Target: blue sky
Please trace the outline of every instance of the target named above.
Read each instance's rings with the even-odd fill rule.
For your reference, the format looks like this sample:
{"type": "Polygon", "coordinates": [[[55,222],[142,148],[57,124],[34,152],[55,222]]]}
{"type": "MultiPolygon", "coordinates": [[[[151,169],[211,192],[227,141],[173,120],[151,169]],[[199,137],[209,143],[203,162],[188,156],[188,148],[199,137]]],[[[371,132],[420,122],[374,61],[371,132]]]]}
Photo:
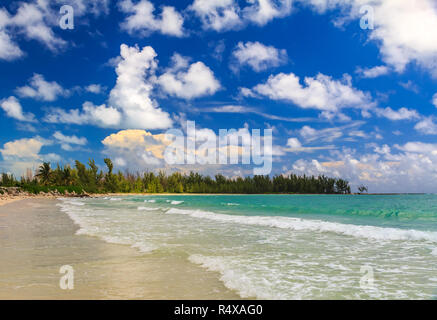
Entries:
{"type": "MultiPolygon", "coordinates": [[[[200,132],[216,132],[220,129],[273,129],[273,174],[290,173],[340,176],[350,180],[354,188],[360,184],[368,185],[373,192],[435,192],[437,184],[437,122],[435,115],[437,103],[437,6],[433,0],[404,1],[390,0],[298,0],[212,1],[200,0],[180,1],[40,0],[36,1],[3,1],[0,7],[0,154],[0,170],[20,175],[28,168],[35,169],[43,161],[66,164],[76,159],[85,162],[92,156],[103,168],[103,157],[111,156],[120,170],[166,169],[187,171],[193,168],[169,167],[162,160],[162,135],[167,129],[184,127],[185,120],[195,121],[200,132]],[[65,4],[74,8],[74,29],[63,30],[59,25],[59,10],[65,4]],[[362,29],[360,25],[364,18],[373,22],[373,29],[362,29]]],[[[207,174],[223,173],[228,176],[251,174],[250,167],[204,165],[195,169],[207,174]]]]}

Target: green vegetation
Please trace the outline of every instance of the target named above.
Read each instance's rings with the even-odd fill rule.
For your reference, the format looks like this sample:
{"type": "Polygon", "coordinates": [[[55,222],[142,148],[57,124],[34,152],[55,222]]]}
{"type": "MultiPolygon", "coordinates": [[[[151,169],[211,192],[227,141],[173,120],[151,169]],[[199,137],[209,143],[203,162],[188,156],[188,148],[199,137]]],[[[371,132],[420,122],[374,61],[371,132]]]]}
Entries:
{"type": "Polygon", "coordinates": [[[51,168],[50,163],[43,163],[38,170],[34,178],[22,178],[19,182],[14,176],[2,173],[0,186],[9,187],[19,187],[26,191],[37,194],[41,192],[56,191],[63,193],[67,192],[79,194],[84,192],[91,193],[160,193],[164,192],[171,193],[219,193],[230,194],[234,193],[251,194],[274,193],[340,194],[347,194],[352,192],[347,180],[330,178],[323,176],[316,177],[312,176],[298,176],[293,174],[288,176],[276,176],[272,178],[268,176],[240,177],[233,179],[229,179],[219,174],[213,178],[192,172],[188,175],[183,175],[179,173],[168,175],[161,171],[157,175],[151,172],[132,174],[128,172],[123,174],[122,172],[113,173],[113,162],[108,158],[103,160],[107,167],[107,173],[99,170],[94,160],[90,159],[87,166],[79,161],[75,161],[74,169],[69,166],[62,167],[58,165],[55,169],[51,168]]]}

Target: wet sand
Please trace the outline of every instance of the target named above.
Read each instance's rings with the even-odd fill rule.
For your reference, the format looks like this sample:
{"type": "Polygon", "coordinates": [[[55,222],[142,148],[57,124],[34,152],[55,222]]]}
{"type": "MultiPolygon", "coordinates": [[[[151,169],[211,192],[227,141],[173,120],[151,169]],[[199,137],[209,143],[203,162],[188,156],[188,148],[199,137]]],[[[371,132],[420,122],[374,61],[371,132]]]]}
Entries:
{"type": "Polygon", "coordinates": [[[219,280],[219,275],[205,270],[187,261],[187,257],[166,255],[162,253],[144,254],[133,248],[127,246],[110,244],[96,238],[75,234],[78,228],[68,216],[60,211],[56,205],[57,200],[49,199],[28,199],[6,204],[0,207],[0,299],[240,299],[237,294],[227,289],[219,280]],[[68,264],[74,268],[74,290],[64,290],[60,288],[61,276],[60,267],[68,264]]]}

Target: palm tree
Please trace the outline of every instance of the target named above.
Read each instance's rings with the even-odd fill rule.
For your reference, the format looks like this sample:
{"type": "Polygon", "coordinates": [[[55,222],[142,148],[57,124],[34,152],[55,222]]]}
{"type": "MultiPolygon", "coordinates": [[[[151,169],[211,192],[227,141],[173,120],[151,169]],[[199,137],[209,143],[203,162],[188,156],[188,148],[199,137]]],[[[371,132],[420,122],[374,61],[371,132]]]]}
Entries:
{"type": "Polygon", "coordinates": [[[360,185],[358,188],[359,193],[367,193],[368,191],[368,187],[363,185],[360,185]]]}
{"type": "Polygon", "coordinates": [[[40,178],[40,179],[44,185],[45,185],[49,184],[51,176],[51,170],[50,163],[48,162],[44,162],[39,168],[38,172],[36,175],[36,177],[40,178]]]}
{"type": "Polygon", "coordinates": [[[65,166],[62,172],[62,180],[64,185],[69,186],[71,184],[72,180],[71,168],[69,166],[65,166]]]}

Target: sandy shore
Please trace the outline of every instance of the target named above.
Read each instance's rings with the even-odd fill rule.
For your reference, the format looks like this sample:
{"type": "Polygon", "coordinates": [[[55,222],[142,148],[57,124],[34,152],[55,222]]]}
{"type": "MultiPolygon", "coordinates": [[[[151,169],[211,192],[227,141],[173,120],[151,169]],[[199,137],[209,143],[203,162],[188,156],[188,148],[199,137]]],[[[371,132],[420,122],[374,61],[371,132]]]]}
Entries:
{"type": "Polygon", "coordinates": [[[59,197],[60,196],[44,195],[31,195],[33,196],[25,195],[20,195],[16,196],[8,195],[0,195],[0,206],[1,206],[18,201],[29,199],[55,199],[59,197]]]}
{"type": "Polygon", "coordinates": [[[240,299],[237,294],[227,289],[219,280],[218,274],[207,271],[189,262],[186,256],[170,256],[165,251],[145,254],[130,246],[111,244],[97,238],[76,234],[79,228],[71,219],[55,205],[60,201],[44,197],[35,197],[19,201],[19,196],[11,199],[5,199],[6,204],[0,208],[0,299],[240,299]],[[74,268],[74,290],[64,290],[60,288],[60,267],[68,264],[74,268]]]}

